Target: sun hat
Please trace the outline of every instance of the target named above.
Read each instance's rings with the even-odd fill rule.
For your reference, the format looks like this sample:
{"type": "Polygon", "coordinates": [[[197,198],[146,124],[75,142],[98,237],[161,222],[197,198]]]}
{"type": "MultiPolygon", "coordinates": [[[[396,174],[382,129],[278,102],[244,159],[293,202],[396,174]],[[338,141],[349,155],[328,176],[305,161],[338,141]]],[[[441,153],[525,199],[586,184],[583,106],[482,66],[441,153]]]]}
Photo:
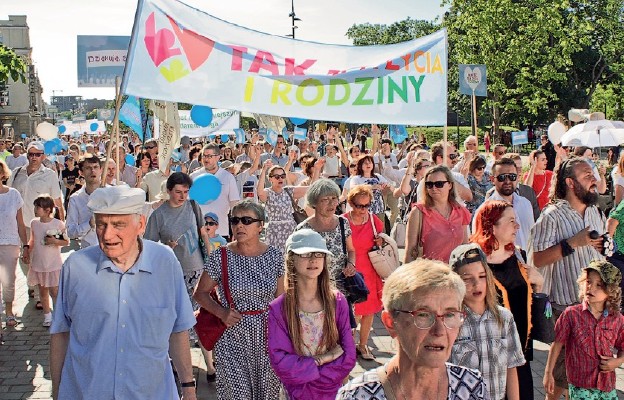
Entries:
{"type": "Polygon", "coordinates": [[[327,248],[326,240],[317,232],[311,229],[302,229],[297,231],[296,231],[288,237],[285,247],[287,252],[291,251],[297,255],[316,252],[322,252],[332,256],[332,253],[327,248]]]}

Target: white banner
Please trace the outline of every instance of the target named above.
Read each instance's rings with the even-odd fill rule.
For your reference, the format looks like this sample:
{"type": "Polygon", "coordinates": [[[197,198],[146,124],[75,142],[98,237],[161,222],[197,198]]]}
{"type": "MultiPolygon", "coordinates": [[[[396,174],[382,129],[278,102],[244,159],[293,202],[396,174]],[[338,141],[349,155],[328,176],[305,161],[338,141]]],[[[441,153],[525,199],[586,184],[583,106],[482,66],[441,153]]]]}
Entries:
{"type": "Polygon", "coordinates": [[[101,50],[99,51],[92,51],[86,52],[86,64],[87,68],[99,67],[120,66],[124,66],[126,61],[127,51],[125,50],[101,50]]]}
{"type": "Polygon", "coordinates": [[[294,40],[262,33],[231,24],[175,0],[140,0],[136,15],[121,92],[145,98],[158,99],[286,117],[368,123],[444,125],[447,117],[447,62],[446,29],[413,41],[383,46],[350,46],[328,45],[294,40]]]}
{"type": "Polygon", "coordinates": [[[180,136],[197,137],[206,136],[213,132],[227,130],[231,130],[239,128],[240,124],[240,113],[236,111],[220,109],[214,109],[211,123],[206,127],[201,127],[193,122],[190,115],[190,111],[184,110],[179,110],[180,122],[180,136]]]}

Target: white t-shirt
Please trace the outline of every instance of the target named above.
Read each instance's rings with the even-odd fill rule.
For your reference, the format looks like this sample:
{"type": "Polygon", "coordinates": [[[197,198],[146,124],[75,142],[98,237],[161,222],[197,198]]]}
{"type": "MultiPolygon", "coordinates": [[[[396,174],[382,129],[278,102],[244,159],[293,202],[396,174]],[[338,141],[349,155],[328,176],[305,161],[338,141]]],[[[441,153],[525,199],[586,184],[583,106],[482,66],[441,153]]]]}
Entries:
{"type": "Polygon", "coordinates": [[[5,160],[6,163],[10,170],[13,170],[19,167],[27,166],[28,162],[26,155],[22,154],[20,156],[16,157],[12,155],[7,156],[5,160]]]}
{"type": "Polygon", "coordinates": [[[8,192],[0,194],[0,221],[3,221],[0,225],[0,245],[11,245],[18,246],[20,245],[20,241],[16,216],[17,212],[23,205],[23,201],[21,196],[17,190],[13,188],[9,188],[8,192]]]}
{"type": "MultiPolygon", "coordinates": [[[[399,166],[396,155],[395,154],[391,152],[389,156],[384,156],[383,160],[385,164],[389,163],[392,167],[393,168],[398,168],[399,166]]],[[[376,165],[379,165],[379,159],[378,154],[374,154],[374,161],[376,165]]]]}
{"type": "Polygon", "coordinates": [[[325,156],[325,163],[323,171],[323,176],[329,177],[338,176],[340,175],[340,159],[338,156],[332,157],[325,156]]]}
{"type": "MultiPolygon", "coordinates": [[[[222,236],[229,236],[229,231],[228,214],[230,210],[230,202],[240,200],[240,196],[237,184],[233,175],[229,172],[221,168],[220,167],[214,175],[221,183],[221,191],[217,199],[208,204],[199,204],[203,214],[210,212],[214,212],[219,219],[219,226],[216,233],[222,236]]],[[[203,175],[208,173],[205,168],[200,168],[191,174],[190,177],[194,180],[203,175]]]]}

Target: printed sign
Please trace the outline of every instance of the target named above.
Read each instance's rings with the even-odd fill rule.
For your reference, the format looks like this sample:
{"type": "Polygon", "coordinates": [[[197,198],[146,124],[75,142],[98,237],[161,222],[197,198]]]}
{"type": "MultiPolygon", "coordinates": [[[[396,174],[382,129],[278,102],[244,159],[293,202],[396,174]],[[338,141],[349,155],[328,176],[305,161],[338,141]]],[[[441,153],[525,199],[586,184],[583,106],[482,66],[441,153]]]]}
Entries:
{"type": "Polygon", "coordinates": [[[511,135],[512,145],[517,145],[528,144],[528,132],[529,131],[525,130],[524,131],[520,131],[512,132],[511,135]]]}
{"type": "Polygon", "coordinates": [[[487,97],[487,84],[486,65],[459,64],[459,88],[461,94],[472,95],[484,97],[487,97]]]}

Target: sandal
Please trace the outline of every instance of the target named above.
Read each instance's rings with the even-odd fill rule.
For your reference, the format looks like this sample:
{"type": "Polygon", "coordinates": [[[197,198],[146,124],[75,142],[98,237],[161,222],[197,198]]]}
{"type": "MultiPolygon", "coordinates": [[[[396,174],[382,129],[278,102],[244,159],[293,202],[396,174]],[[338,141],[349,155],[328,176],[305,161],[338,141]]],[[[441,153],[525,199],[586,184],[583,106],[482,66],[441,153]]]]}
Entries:
{"type": "Polygon", "coordinates": [[[43,310],[43,307],[41,302],[39,301],[38,300],[35,306],[36,309],[39,310],[43,310]]]}
{"type": "Polygon", "coordinates": [[[365,345],[364,346],[360,345],[359,345],[355,348],[360,351],[359,352],[362,359],[367,360],[373,360],[376,358],[375,357],[372,353],[369,347],[365,345]]]}
{"type": "Polygon", "coordinates": [[[8,327],[15,327],[18,323],[15,316],[13,315],[9,316],[6,316],[5,320],[7,328],[8,327]]]}

